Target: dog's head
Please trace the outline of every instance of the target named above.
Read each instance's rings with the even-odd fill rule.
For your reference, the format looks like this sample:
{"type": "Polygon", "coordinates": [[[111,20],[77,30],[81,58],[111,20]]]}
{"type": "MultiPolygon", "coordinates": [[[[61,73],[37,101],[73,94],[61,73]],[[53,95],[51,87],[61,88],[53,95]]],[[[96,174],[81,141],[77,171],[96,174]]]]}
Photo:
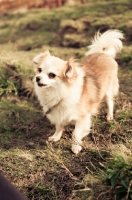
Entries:
{"type": "Polygon", "coordinates": [[[38,55],[33,58],[33,61],[36,65],[37,66],[36,71],[35,81],[39,87],[45,88],[50,87],[54,87],[59,85],[57,84],[63,83],[70,84],[71,80],[76,77],[75,64],[75,63],[73,59],[69,59],[69,61],[65,61],[57,57],[50,55],[49,51],[45,51],[45,52],[38,55]]]}

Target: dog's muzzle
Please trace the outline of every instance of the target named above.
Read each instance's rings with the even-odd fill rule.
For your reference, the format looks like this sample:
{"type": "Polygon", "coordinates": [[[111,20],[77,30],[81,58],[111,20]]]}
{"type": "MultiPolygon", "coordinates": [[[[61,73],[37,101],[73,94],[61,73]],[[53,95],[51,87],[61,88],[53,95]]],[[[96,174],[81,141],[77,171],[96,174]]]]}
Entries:
{"type": "Polygon", "coordinates": [[[39,81],[41,81],[41,77],[39,76],[36,77],[36,81],[38,85],[38,86],[43,87],[41,86],[46,86],[46,84],[43,84],[39,81]]]}

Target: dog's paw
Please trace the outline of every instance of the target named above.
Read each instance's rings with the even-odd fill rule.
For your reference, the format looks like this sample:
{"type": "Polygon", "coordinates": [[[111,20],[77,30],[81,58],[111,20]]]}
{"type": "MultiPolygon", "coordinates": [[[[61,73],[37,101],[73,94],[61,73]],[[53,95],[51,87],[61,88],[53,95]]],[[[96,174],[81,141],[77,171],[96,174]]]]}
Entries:
{"type": "Polygon", "coordinates": [[[54,136],[54,135],[50,137],[49,136],[48,141],[52,142],[56,142],[60,140],[60,137],[54,136]]]}
{"type": "Polygon", "coordinates": [[[81,145],[73,144],[72,145],[72,152],[76,154],[77,154],[82,150],[82,146],[81,145]]]}
{"type": "Polygon", "coordinates": [[[107,115],[107,121],[110,121],[114,119],[113,116],[107,115]]]}

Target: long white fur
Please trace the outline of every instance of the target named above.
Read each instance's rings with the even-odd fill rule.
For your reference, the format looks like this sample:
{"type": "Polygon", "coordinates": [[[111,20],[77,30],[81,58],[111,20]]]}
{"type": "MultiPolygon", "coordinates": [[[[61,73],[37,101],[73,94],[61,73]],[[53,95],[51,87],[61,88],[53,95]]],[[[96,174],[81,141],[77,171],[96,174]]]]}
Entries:
{"type": "MultiPolygon", "coordinates": [[[[77,81],[69,88],[67,88],[67,86],[61,82],[54,83],[54,85],[52,85],[48,88],[42,88],[37,85],[36,81],[34,81],[35,86],[35,92],[41,105],[43,107],[43,111],[45,114],[47,110],[58,103],[60,100],[59,106],[49,114],[47,116],[51,123],[56,125],[57,123],[64,125],[68,124],[69,122],[73,120],[77,120],[77,112],[75,108],[80,98],[82,92],[83,82],[84,73],[82,69],[77,67],[77,69],[76,69],[79,75],[77,81]],[[70,95],[73,94],[75,95],[70,95]]],[[[52,56],[48,59],[48,60],[52,59],[52,56]]]]}
{"type": "Polygon", "coordinates": [[[85,55],[90,55],[96,53],[104,53],[113,57],[114,58],[115,58],[116,54],[117,53],[121,51],[122,47],[122,43],[123,42],[120,40],[124,38],[122,32],[121,32],[118,30],[109,30],[107,31],[102,34],[99,32],[97,32],[92,41],[92,45],[88,46],[89,50],[85,55]]]}

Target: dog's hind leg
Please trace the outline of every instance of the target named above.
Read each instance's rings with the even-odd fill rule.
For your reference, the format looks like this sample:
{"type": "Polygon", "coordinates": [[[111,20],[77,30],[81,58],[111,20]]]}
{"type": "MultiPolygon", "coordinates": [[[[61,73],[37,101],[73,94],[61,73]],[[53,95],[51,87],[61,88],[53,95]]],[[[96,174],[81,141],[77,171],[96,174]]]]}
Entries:
{"type": "Polygon", "coordinates": [[[113,110],[114,106],[113,93],[111,88],[110,87],[106,94],[106,98],[107,108],[108,109],[107,112],[107,120],[113,120],[113,110]]]}
{"type": "Polygon", "coordinates": [[[115,80],[112,86],[110,87],[109,88],[106,94],[106,101],[108,109],[107,114],[107,120],[113,120],[113,116],[114,102],[114,97],[118,94],[119,86],[118,82],[118,78],[116,79],[115,80]]]}
{"type": "Polygon", "coordinates": [[[64,129],[65,128],[61,125],[56,125],[56,130],[54,134],[50,137],[49,136],[48,141],[55,142],[59,140],[60,140],[61,137],[64,129]]]}
{"type": "Polygon", "coordinates": [[[106,99],[107,103],[108,110],[107,113],[107,120],[110,121],[108,120],[113,120],[113,113],[114,103],[113,99],[107,97],[107,101],[106,99]]]}
{"type": "Polygon", "coordinates": [[[76,122],[75,128],[73,133],[72,140],[72,149],[73,153],[77,154],[81,151],[82,147],[82,140],[85,136],[89,134],[90,129],[91,125],[91,114],[87,114],[87,116],[83,117],[77,121],[76,122]]]}

